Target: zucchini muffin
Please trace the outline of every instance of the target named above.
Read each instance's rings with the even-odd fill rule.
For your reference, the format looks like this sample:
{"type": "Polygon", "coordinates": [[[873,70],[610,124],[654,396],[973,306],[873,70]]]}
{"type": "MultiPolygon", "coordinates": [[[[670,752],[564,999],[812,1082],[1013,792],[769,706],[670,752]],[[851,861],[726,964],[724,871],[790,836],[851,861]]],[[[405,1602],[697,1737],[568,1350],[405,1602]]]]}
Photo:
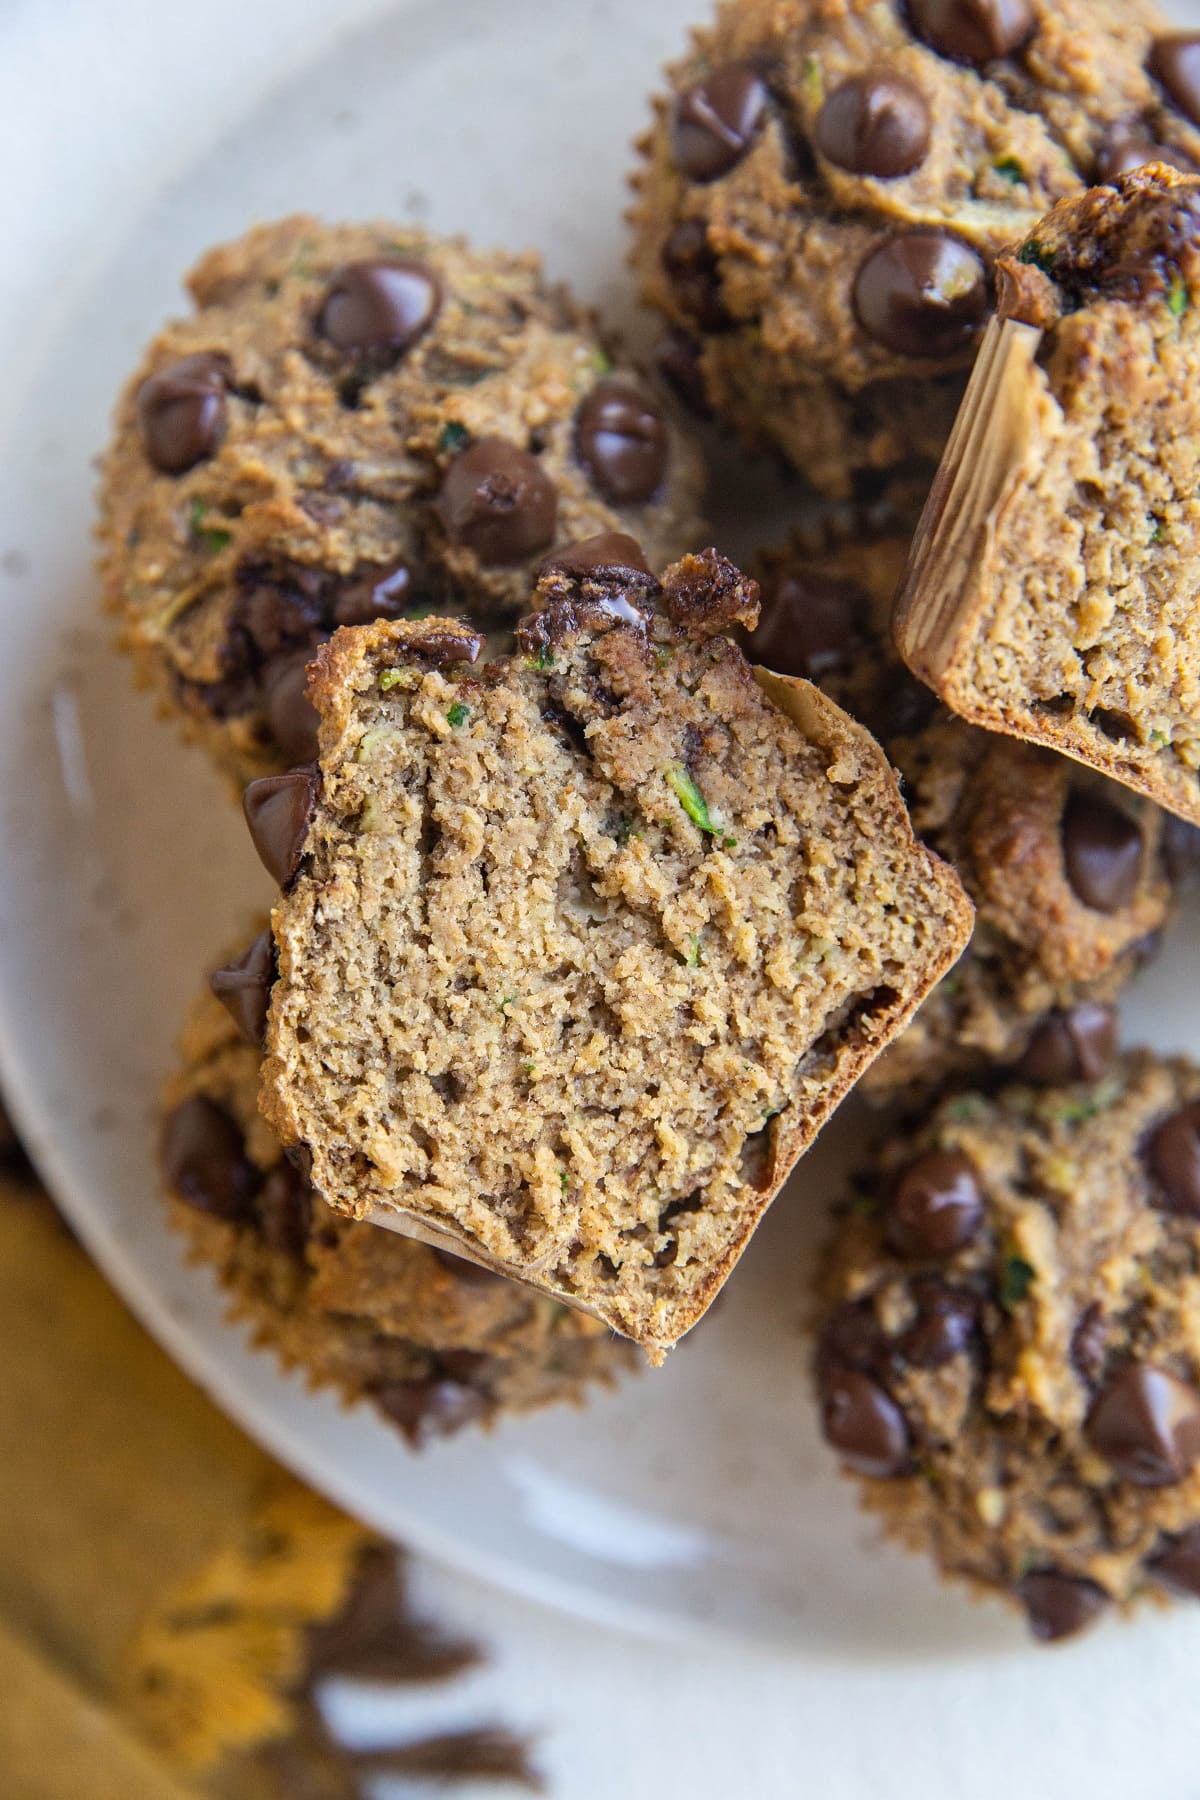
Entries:
{"type": "Polygon", "coordinates": [[[261,1029],[273,972],[267,931],[241,960],[220,971],[191,1008],[181,1044],[180,1067],[165,1092],[160,1164],[173,1222],[184,1235],[194,1258],[212,1268],[229,1296],[231,1317],[250,1326],[255,1343],[270,1348],[286,1368],[299,1369],[313,1386],[333,1386],[347,1402],[368,1400],[414,1444],[510,1413],[561,1400],[580,1402],[591,1384],[606,1384],[631,1366],[632,1352],[596,1321],[447,1253],[347,1219],[324,1204],[299,1166],[287,1160],[258,1110],[260,1047],[248,1033],[261,1029]]]}
{"type": "Polygon", "coordinates": [[[1115,1046],[1109,1003],[1154,947],[1172,908],[1172,881],[1166,817],[1150,803],[1046,750],[978,730],[955,717],[907,673],[890,645],[890,602],[907,553],[907,536],[890,532],[822,545],[798,540],[764,558],[762,616],[746,644],[751,657],[785,673],[811,677],[876,734],[901,774],[915,831],[955,868],[976,908],[975,930],[964,958],[933,992],[903,1035],[867,1072],[863,1088],[877,1092],[944,1080],[1020,1059],[1035,1039],[1083,1028],[1096,1058],[1115,1046]]]}
{"type": "Polygon", "coordinates": [[[531,567],[554,545],[608,529],[634,530],[661,561],[700,542],[701,463],[667,397],[619,355],[569,293],[544,281],[536,256],[489,252],[389,223],[332,226],[302,215],[258,228],[204,255],[187,280],[196,310],[157,335],[119,403],[115,440],[103,464],[101,526],[105,596],[145,677],[238,783],[313,754],[315,718],[304,697],[305,668],[316,646],[338,626],[449,609],[503,628],[526,598],[531,567]]]}
{"type": "Polygon", "coordinates": [[[892,1536],[932,1556],[943,1571],[1023,1604],[1035,1637],[1054,1640],[1082,1629],[1106,1606],[1173,1592],[1200,1596],[1200,1070],[1141,1050],[1124,1056],[1105,1080],[1048,1087],[1019,1084],[945,1100],[919,1125],[887,1144],[838,1224],[824,1290],[826,1315],[816,1360],[824,1432],[892,1536]]]}
{"type": "Polygon", "coordinates": [[[661,366],[696,406],[713,411],[750,446],[780,452],[822,492],[843,498],[883,472],[938,460],[992,301],[992,262],[1062,197],[1154,157],[1188,170],[1200,164],[1200,80],[1190,39],[1169,35],[1163,15],[1144,0],[839,0],[722,0],[713,25],[696,33],[690,51],[670,69],[636,178],[634,259],[646,300],[670,322],[661,366]]]}
{"type": "Polygon", "coordinates": [[[383,1220],[582,1306],[643,1345],[654,1362],[700,1317],[739,1257],[762,1213],[827,1116],[962,950],[971,910],[954,875],[915,841],[889,765],[872,738],[808,683],[753,672],[726,632],[757,617],[757,586],[710,550],[652,576],[632,541],[603,537],[548,562],[513,657],[474,667],[479,641],[465,625],[438,619],[345,630],[320,652],[310,692],[322,720],[320,764],[250,786],[245,808],[260,855],[285,890],[273,916],[279,963],[267,1030],[262,1104],[281,1140],[310,1153],[315,1184],[335,1210],[383,1220]]]}
{"type": "Polygon", "coordinates": [[[1055,748],[1128,785],[1194,824],[1200,824],[1200,499],[1200,178],[1153,165],[1056,207],[999,266],[999,306],[918,533],[896,616],[896,641],[906,661],[955,711],[979,724],[1055,748]]]}

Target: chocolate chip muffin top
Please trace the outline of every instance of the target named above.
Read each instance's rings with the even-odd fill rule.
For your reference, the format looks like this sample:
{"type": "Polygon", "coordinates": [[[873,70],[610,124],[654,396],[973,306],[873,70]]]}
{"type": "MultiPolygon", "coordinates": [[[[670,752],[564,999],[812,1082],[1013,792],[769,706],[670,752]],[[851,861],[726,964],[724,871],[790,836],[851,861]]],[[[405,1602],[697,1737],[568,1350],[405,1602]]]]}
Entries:
{"type": "Polygon", "coordinates": [[[1141,1],[917,0],[906,8],[870,0],[728,0],[669,75],[671,93],[659,99],[637,178],[634,255],[646,297],[671,323],[663,367],[694,400],[711,408],[752,444],[780,449],[823,491],[844,495],[863,474],[938,453],[991,302],[993,260],[1058,199],[1154,157],[1190,169],[1200,162],[1200,90],[1187,40],[1170,35],[1157,9],[1141,1]]]}
{"type": "Polygon", "coordinates": [[[390,225],[331,225],[298,216],[257,229],[204,255],[187,280],[196,310],[158,335],[120,401],[115,441],[104,462],[101,500],[105,595],[146,675],[218,759],[241,780],[310,754],[315,719],[304,698],[304,670],[317,644],[340,625],[446,610],[505,626],[525,598],[530,568],[556,544],[610,529],[633,528],[658,557],[675,555],[697,542],[701,465],[667,396],[612,348],[580,305],[543,279],[535,256],[475,251],[462,242],[390,225]]]}
{"type": "Polygon", "coordinates": [[[1070,1635],[1108,1604],[1170,1590],[1200,1594],[1200,1080],[1192,1064],[1139,1051],[1124,1056],[1099,1079],[1083,1079],[1078,1057],[1048,1057],[1041,1071],[1057,1085],[1012,1084],[993,1094],[968,1092],[943,1101],[921,1122],[885,1145],[837,1222],[831,1248],[816,1369],[826,1437],[862,1480],[868,1503],[900,1541],[931,1554],[944,1570],[1020,1600],[1039,1639],[1070,1635]]]}

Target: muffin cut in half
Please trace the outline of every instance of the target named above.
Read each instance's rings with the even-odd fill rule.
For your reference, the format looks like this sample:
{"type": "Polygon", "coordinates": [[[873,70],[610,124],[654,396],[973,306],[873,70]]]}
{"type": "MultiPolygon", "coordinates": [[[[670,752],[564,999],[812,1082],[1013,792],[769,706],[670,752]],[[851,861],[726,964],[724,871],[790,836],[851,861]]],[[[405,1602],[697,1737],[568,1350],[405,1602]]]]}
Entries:
{"type": "Polygon", "coordinates": [[[1124,783],[1194,824],[1200,821],[1200,399],[1200,179],[1153,165],[1057,206],[998,268],[999,303],[919,528],[895,615],[895,641],[909,666],[965,719],[1055,748],[1124,783]]]}
{"type": "Polygon", "coordinates": [[[938,704],[937,697],[910,676],[892,648],[889,629],[892,601],[910,542],[899,530],[863,531],[850,538],[831,532],[795,539],[763,557],[763,616],[747,643],[748,655],[781,672],[809,677],[876,735],[900,773],[917,836],[955,868],[976,909],[975,930],[965,957],[929,998],[901,1039],[873,1064],[862,1085],[876,1094],[923,1088],[1018,1061],[1046,1036],[1071,1036],[1083,1019],[1092,1049],[1114,1038],[1109,1003],[1152,954],[1171,913],[1186,829],[1143,798],[1044,748],[970,726],[938,704]]]}
{"type": "Polygon", "coordinates": [[[609,534],[547,562],[513,656],[474,668],[479,636],[455,621],[400,622],[340,632],[320,654],[309,692],[321,716],[319,765],[250,785],[245,808],[260,853],[285,890],[273,916],[279,968],[268,1019],[262,1106],[283,1141],[308,1148],[315,1185],[331,1206],[449,1247],[594,1313],[659,1359],[709,1305],[783,1181],[830,1112],[965,946],[973,915],[955,875],[915,841],[891,768],[874,740],[807,682],[754,672],[725,630],[757,617],[757,586],[712,551],[682,559],[656,581],[632,540],[609,534]]]}

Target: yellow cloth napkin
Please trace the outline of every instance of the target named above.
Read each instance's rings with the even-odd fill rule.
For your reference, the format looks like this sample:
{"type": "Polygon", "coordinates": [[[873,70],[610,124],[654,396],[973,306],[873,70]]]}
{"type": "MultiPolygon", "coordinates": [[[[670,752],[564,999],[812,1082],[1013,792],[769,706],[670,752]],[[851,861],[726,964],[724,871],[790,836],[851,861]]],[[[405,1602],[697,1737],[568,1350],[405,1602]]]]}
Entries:
{"type": "Polygon", "coordinates": [[[394,1680],[444,1679],[477,1660],[475,1647],[442,1636],[404,1613],[402,1557],[288,1475],[223,1417],[150,1340],[107,1287],[32,1181],[0,1171],[0,1794],[6,1800],[187,1800],[356,1800],[370,1774],[466,1774],[538,1785],[521,1742],[500,1731],[468,1732],[356,1757],[333,1742],[322,1725],[313,1690],[323,1672],[394,1680]]]}

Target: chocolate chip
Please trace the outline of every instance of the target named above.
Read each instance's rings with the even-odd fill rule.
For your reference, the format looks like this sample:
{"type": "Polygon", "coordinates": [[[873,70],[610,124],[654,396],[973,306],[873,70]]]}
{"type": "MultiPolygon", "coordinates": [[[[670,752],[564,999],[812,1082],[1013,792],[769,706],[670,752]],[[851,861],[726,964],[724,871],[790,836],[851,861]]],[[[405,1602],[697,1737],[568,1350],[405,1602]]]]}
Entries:
{"type": "Polygon", "coordinates": [[[813,572],[793,571],[783,574],[769,590],[759,624],[749,638],[749,649],[754,660],[780,673],[817,680],[848,668],[863,646],[863,629],[867,614],[867,599],[862,589],[850,581],[813,572]]]}
{"type": "Polygon", "coordinates": [[[282,888],[286,888],[297,872],[314,812],[319,785],[319,772],[310,766],[255,780],[246,787],[243,797],[243,810],[256,849],[265,867],[282,888]]]}
{"type": "Polygon", "coordinates": [[[312,657],[312,648],[305,648],[277,658],[265,666],[263,673],[262,711],[270,737],[284,759],[292,763],[314,762],[318,754],[319,715],[307,695],[308,670],[312,657]]]}
{"type": "Polygon", "coordinates": [[[1200,1101],[1193,1101],[1183,1106],[1159,1126],[1150,1140],[1147,1154],[1150,1169],[1162,1192],[1158,1202],[1162,1210],[1193,1218],[1200,1218],[1200,1101]]]}
{"type": "Polygon", "coordinates": [[[643,503],[651,498],[661,483],[667,463],[668,443],[666,428],[658,409],[633,384],[616,378],[600,381],[578,407],[575,420],[575,448],[580,461],[602,496],[617,505],[643,503]]]}
{"type": "Polygon", "coordinates": [[[210,990],[226,1008],[244,1036],[252,1043],[261,1045],[264,1039],[271,992],[277,973],[273,933],[268,929],[259,934],[240,958],[212,972],[209,978],[210,990]]]}
{"type": "Polygon", "coordinates": [[[723,302],[717,259],[709,244],[706,226],[701,220],[685,220],[674,228],[663,245],[661,262],[676,301],[683,313],[703,330],[719,331],[731,323],[723,302]]]}
{"type": "Polygon", "coordinates": [[[161,1144],[161,1165],[165,1182],[173,1193],[193,1208],[230,1222],[247,1218],[260,1177],[246,1156],[243,1133],[232,1115],[215,1101],[204,1095],[192,1095],[179,1104],[165,1121],[161,1144]]]}
{"type": "Polygon", "coordinates": [[[1061,841],[1068,882],[1076,896],[1086,907],[1109,915],[1129,905],[1136,895],[1142,869],[1144,848],[1141,828],[1126,812],[1092,792],[1073,792],[1067,800],[1062,816],[1061,841]]]}
{"type": "Polygon", "coordinates": [[[553,540],[557,513],[556,489],[534,456],[501,437],[489,436],[476,439],[448,465],[435,506],[451,541],[472,550],[485,565],[512,565],[545,548],[553,540]]]}
{"type": "Polygon", "coordinates": [[[417,1448],[435,1437],[451,1435],[463,1427],[485,1419],[491,1410],[488,1396],[480,1390],[451,1379],[430,1377],[423,1380],[395,1381],[383,1384],[372,1391],[372,1398],[383,1413],[401,1429],[409,1443],[417,1448]]]}
{"type": "Polygon", "coordinates": [[[314,646],[325,625],[327,604],[322,573],[296,564],[271,568],[245,563],[237,571],[237,592],[229,622],[231,638],[248,640],[250,662],[265,661],[296,648],[314,646]]]}
{"type": "Polygon", "coordinates": [[[1103,1308],[1096,1302],[1086,1308],[1072,1336],[1070,1354],[1074,1366],[1086,1382],[1093,1384],[1099,1380],[1106,1359],[1108,1340],[1108,1323],[1103,1308]]]}
{"type": "Polygon", "coordinates": [[[701,362],[702,348],[698,340],[677,327],[672,327],[657,344],[654,354],[655,363],[661,375],[676,396],[694,416],[703,419],[712,417],[712,409],[708,400],[701,362]]]}
{"type": "Polygon", "coordinates": [[[439,665],[461,663],[474,664],[483,648],[485,640],[482,634],[465,629],[454,631],[434,618],[427,621],[417,621],[403,640],[404,653],[408,658],[417,657],[439,665]]]}
{"type": "Polygon", "coordinates": [[[439,1248],[434,1248],[432,1254],[440,1265],[457,1280],[467,1285],[492,1285],[506,1279],[497,1273],[467,1258],[439,1248]]]}
{"type": "Polygon", "coordinates": [[[950,59],[976,65],[1009,55],[1029,41],[1037,26],[1037,15],[1031,0],[909,0],[909,12],[917,34],[937,52],[950,59]]]}
{"type": "Polygon", "coordinates": [[[1115,135],[1105,142],[1097,156],[1095,168],[1095,180],[1100,183],[1112,183],[1120,175],[1151,162],[1160,162],[1175,169],[1188,172],[1196,168],[1193,160],[1183,151],[1173,146],[1156,142],[1146,136],[1124,133],[1115,135]]]}
{"type": "Polygon", "coordinates": [[[1141,1486],[1163,1486],[1183,1480],[1200,1456],[1200,1391],[1165,1370],[1142,1362],[1127,1365],[1108,1381],[1096,1399],[1085,1422],[1085,1432],[1092,1448],[1109,1463],[1119,1478],[1141,1486]]]}
{"type": "Polygon", "coordinates": [[[1052,1086],[1081,1081],[1093,1082],[1102,1078],[1117,1050],[1117,1016],[1112,1008],[1090,1002],[1083,1002],[1068,1011],[1052,1013],[1037,1028],[1015,1071],[1019,1078],[1038,1085],[1052,1086]]]}
{"type": "Polygon", "coordinates": [[[903,1413],[880,1385],[858,1370],[831,1363],[821,1372],[821,1411],[824,1436],[848,1466],[865,1475],[883,1478],[902,1474],[909,1465],[909,1433],[903,1413]]]}
{"type": "Polygon", "coordinates": [[[233,379],[229,358],[218,353],[198,353],[183,359],[145,380],[137,393],[136,406],[143,446],[151,464],[164,473],[181,474],[213,454],[224,430],[227,390],[233,379]]]}
{"type": "Polygon", "coordinates": [[[915,83],[901,75],[875,69],[845,80],[825,99],[814,128],[816,147],[830,162],[853,173],[888,178],[906,174],[918,166],[927,153],[930,136],[930,112],[925,97],[915,83]]]}
{"type": "Polygon", "coordinates": [[[682,174],[691,181],[708,182],[725,174],[743,158],[763,121],[768,97],[766,86],[752,67],[738,62],[720,67],[682,91],[675,101],[671,137],[674,162],[682,174]]]}
{"type": "Polygon", "coordinates": [[[334,600],[331,622],[339,626],[353,626],[371,623],[379,619],[393,619],[399,617],[413,602],[411,573],[406,565],[400,564],[390,568],[375,569],[357,576],[339,589],[334,600]]]}
{"type": "Polygon", "coordinates": [[[268,1175],[254,1204],[254,1214],[259,1236],[268,1248],[286,1256],[297,1258],[301,1256],[307,1243],[311,1227],[313,1190],[305,1176],[285,1160],[275,1165],[268,1175]]]}
{"type": "Polygon", "coordinates": [[[537,578],[556,572],[579,578],[594,577],[609,577],[624,581],[631,578],[646,577],[638,585],[651,586],[657,585],[650,573],[641,546],[631,535],[613,531],[597,534],[564,547],[548,555],[537,567],[537,578]]]}
{"type": "Polygon", "coordinates": [[[840,1303],[825,1323],[818,1348],[818,1361],[821,1366],[842,1364],[854,1369],[869,1371],[880,1366],[887,1356],[888,1342],[870,1300],[840,1303]]]}
{"type": "Polygon", "coordinates": [[[917,1309],[917,1317],[901,1338],[900,1348],[904,1361],[916,1368],[934,1368],[942,1366],[968,1349],[978,1325],[979,1304],[975,1296],[965,1289],[954,1287],[935,1277],[927,1277],[913,1284],[913,1296],[917,1309]]]}
{"type": "Polygon", "coordinates": [[[860,326],[869,336],[897,354],[919,358],[948,356],[965,347],[973,338],[987,311],[987,290],[984,266],[977,254],[954,236],[935,230],[919,230],[884,241],[862,263],[854,280],[853,303],[860,326]]]}
{"type": "Polygon", "coordinates": [[[315,323],[318,334],[343,352],[374,361],[384,359],[388,367],[401,357],[431,325],[440,307],[440,287],[436,275],[426,265],[408,258],[351,262],[338,269],[330,279],[315,323]]]}
{"type": "Polygon", "coordinates": [[[1096,1583],[1052,1570],[1043,1570],[1030,1573],[1017,1582],[1014,1591],[1025,1607],[1031,1632],[1039,1641],[1050,1642],[1075,1635],[1091,1624],[1107,1604],[1108,1596],[1096,1583]]]}
{"type": "Polygon", "coordinates": [[[899,1255],[910,1258],[947,1256],[971,1240],[983,1222],[984,1202],[971,1159],[959,1152],[930,1151],[917,1158],[902,1174],[885,1205],[885,1233],[888,1244],[899,1255]]]}
{"type": "Polygon", "coordinates": [[[1156,1579],[1177,1594],[1200,1598],[1200,1526],[1193,1526],[1177,1536],[1166,1539],[1163,1547],[1146,1562],[1147,1571],[1156,1579]]]}
{"type": "Polygon", "coordinates": [[[1200,126],[1200,33],[1169,33],[1154,40],[1146,65],[1149,72],[1165,89],[1191,123],[1200,126]]]}

